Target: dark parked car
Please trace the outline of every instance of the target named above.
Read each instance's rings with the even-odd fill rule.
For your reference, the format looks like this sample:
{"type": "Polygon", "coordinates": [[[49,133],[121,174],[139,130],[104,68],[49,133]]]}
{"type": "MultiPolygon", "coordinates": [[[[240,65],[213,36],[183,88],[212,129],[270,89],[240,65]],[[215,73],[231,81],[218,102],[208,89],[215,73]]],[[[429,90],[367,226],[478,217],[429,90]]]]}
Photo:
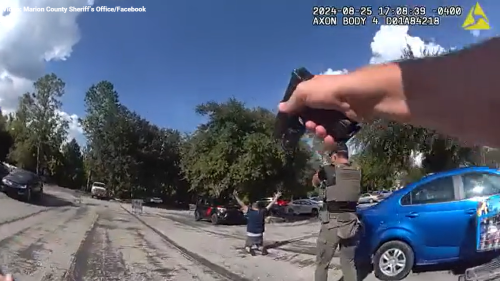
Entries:
{"type": "Polygon", "coordinates": [[[0,178],[2,178],[9,174],[10,172],[10,171],[9,167],[2,163],[0,163],[0,178]]]}
{"type": "Polygon", "coordinates": [[[201,199],[197,202],[194,214],[196,221],[204,220],[208,220],[215,225],[223,223],[244,223],[246,219],[238,203],[231,199],[227,200],[213,199],[201,199]]]}
{"type": "Polygon", "coordinates": [[[27,201],[31,201],[34,199],[38,199],[42,196],[43,192],[43,181],[39,176],[32,172],[20,169],[16,169],[3,178],[1,184],[3,192],[21,197],[27,201]]]}

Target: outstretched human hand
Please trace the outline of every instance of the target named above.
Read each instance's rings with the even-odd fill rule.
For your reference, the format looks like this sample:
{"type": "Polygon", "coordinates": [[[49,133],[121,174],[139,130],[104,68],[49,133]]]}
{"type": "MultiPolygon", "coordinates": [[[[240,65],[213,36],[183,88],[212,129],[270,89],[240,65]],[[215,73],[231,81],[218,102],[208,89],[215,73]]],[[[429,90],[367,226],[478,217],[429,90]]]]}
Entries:
{"type": "Polygon", "coordinates": [[[282,193],[279,191],[274,194],[274,198],[275,198],[277,199],[281,197],[282,193]]]}
{"type": "MultiPolygon", "coordinates": [[[[386,117],[398,121],[406,121],[409,116],[409,110],[402,90],[401,79],[392,79],[395,81],[386,81],[382,83],[372,77],[385,77],[381,72],[388,71],[398,73],[399,69],[395,66],[387,65],[386,68],[380,68],[372,75],[373,70],[369,67],[348,74],[338,75],[317,75],[310,79],[299,84],[288,101],[279,104],[279,111],[290,114],[303,111],[307,107],[315,109],[337,110],[343,113],[348,117],[358,122],[375,117],[386,117]],[[389,83],[394,88],[401,88],[401,91],[386,92],[382,87],[387,87],[389,83]]],[[[331,124],[332,118],[327,111],[308,111],[310,115],[304,117],[307,121],[305,125],[308,130],[314,132],[318,138],[324,139],[325,148],[330,149],[334,147],[335,141],[332,136],[327,134],[325,126],[331,124]]]]}

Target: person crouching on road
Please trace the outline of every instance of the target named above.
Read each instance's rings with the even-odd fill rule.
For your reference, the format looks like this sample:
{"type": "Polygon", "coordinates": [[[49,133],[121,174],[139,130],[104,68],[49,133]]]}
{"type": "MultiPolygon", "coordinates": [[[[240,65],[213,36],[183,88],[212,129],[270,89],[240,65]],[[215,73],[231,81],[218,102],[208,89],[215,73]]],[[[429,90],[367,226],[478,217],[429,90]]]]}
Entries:
{"type": "Polygon", "coordinates": [[[359,201],[361,173],[348,159],[348,150],[346,145],[339,143],[331,158],[332,164],[323,166],[313,178],[313,185],[318,186],[322,183],[322,189],[319,194],[324,198],[324,208],[320,212],[321,227],[317,242],[317,253],[316,260],[315,281],[327,281],[328,277],[328,269],[337,247],[340,246],[340,264],[344,281],[357,281],[357,270],[355,264],[355,252],[359,237],[358,231],[360,226],[356,211],[357,201],[359,201]]]}
{"type": "Polygon", "coordinates": [[[265,230],[265,218],[266,214],[280,197],[282,193],[277,192],[274,196],[272,201],[267,205],[265,209],[260,208],[258,202],[252,203],[250,207],[245,204],[238,196],[238,192],[234,191],[234,196],[239,205],[241,206],[243,211],[247,214],[247,236],[245,244],[245,250],[253,256],[255,255],[255,250],[261,251],[262,256],[267,254],[267,250],[263,242],[263,238],[265,230]]]}

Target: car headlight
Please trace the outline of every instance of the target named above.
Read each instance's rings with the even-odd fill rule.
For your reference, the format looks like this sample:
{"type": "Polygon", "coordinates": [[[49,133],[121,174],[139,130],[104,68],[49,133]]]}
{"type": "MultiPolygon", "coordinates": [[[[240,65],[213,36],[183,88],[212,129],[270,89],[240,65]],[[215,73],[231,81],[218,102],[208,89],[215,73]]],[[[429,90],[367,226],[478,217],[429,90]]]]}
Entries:
{"type": "Polygon", "coordinates": [[[3,180],[2,178],[2,183],[7,184],[10,182],[8,180],[4,178],[3,180]]]}
{"type": "Polygon", "coordinates": [[[19,188],[24,189],[28,188],[27,187],[27,185],[19,185],[19,188]]]}
{"type": "Polygon", "coordinates": [[[217,210],[220,212],[225,212],[226,210],[226,208],[222,207],[217,207],[217,210]]]}

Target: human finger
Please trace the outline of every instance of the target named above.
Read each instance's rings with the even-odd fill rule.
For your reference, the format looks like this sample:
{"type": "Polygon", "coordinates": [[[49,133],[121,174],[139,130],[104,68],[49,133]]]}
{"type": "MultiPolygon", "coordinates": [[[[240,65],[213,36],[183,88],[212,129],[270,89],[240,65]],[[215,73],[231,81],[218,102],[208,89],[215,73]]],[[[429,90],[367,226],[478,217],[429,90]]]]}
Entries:
{"type": "Polygon", "coordinates": [[[324,139],[323,146],[324,144],[324,149],[327,151],[332,151],[335,147],[335,140],[331,135],[327,135],[324,139]]]}
{"type": "Polygon", "coordinates": [[[306,101],[307,93],[303,88],[303,83],[297,86],[292,94],[289,99],[285,102],[280,103],[279,108],[281,112],[289,113],[293,113],[298,112],[302,109],[304,108],[306,101]]]}
{"type": "Polygon", "coordinates": [[[2,275],[0,275],[0,281],[12,281],[14,280],[11,274],[8,274],[4,276],[2,275]]]}
{"type": "Polygon", "coordinates": [[[316,126],[315,128],[315,132],[316,136],[322,139],[323,139],[327,136],[327,132],[325,128],[322,126],[316,126]]]}
{"type": "Polygon", "coordinates": [[[305,124],[307,130],[312,131],[310,132],[314,132],[316,127],[317,126],[315,122],[311,121],[307,121],[305,124]]]}

